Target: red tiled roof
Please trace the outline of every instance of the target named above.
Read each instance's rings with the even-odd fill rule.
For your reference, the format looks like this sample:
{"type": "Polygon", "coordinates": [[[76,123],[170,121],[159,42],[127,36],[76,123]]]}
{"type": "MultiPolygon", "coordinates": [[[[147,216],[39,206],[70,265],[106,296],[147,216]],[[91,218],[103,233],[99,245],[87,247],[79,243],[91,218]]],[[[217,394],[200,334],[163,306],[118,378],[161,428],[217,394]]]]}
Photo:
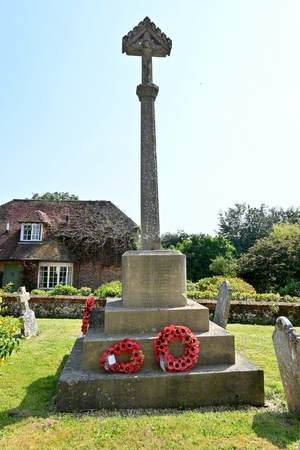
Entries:
{"type": "Polygon", "coordinates": [[[74,259],[64,244],[58,240],[47,239],[47,232],[44,233],[44,240],[40,243],[19,243],[21,222],[26,222],[43,223],[46,232],[48,226],[54,227],[60,229],[67,225],[67,223],[80,227],[88,226],[90,217],[96,215],[97,219],[112,224],[112,228],[125,225],[126,229],[134,234],[138,227],[132,220],[112,203],[108,201],[56,201],[34,200],[20,200],[16,199],[4,204],[0,206],[0,260],[24,260],[73,261],[74,259]],[[8,222],[10,226],[10,230],[6,233],[6,225],[8,222]]]}

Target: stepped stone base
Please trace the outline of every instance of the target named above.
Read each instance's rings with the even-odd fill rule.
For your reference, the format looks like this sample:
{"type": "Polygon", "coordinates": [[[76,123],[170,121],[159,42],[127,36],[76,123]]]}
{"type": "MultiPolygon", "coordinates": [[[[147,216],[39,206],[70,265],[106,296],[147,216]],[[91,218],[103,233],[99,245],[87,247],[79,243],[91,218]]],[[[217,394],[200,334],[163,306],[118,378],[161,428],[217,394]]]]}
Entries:
{"type": "Polygon", "coordinates": [[[230,405],[249,404],[261,407],[264,403],[263,371],[259,369],[240,356],[237,356],[235,364],[228,364],[208,365],[196,368],[189,372],[175,373],[166,373],[156,370],[144,370],[136,374],[108,374],[101,371],[86,371],[81,368],[83,347],[83,338],[78,338],[59,380],[57,396],[57,410],[64,412],[75,412],[99,409],[166,408],[198,407],[202,406],[232,404],[230,405]]]}
{"type": "MultiPolygon", "coordinates": [[[[200,357],[197,363],[196,367],[205,365],[224,364],[235,364],[234,336],[230,334],[225,330],[212,322],[210,322],[209,332],[194,332],[199,341],[200,351],[200,357]]],[[[86,370],[100,370],[98,364],[99,358],[103,351],[126,336],[124,334],[107,336],[103,331],[95,328],[90,328],[83,342],[82,368],[86,370]]],[[[139,343],[143,351],[145,357],[142,370],[147,369],[161,371],[154,357],[153,346],[153,341],[156,334],[138,334],[136,335],[130,334],[130,337],[139,343]]],[[[177,347],[172,346],[172,352],[175,356],[179,356],[182,352],[182,347],[179,342],[177,347]]]]}
{"type": "Polygon", "coordinates": [[[183,324],[188,327],[193,331],[208,331],[209,327],[209,309],[192,300],[187,300],[187,305],[176,307],[126,307],[121,299],[116,300],[108,300],[105,309],[104,331],[106,335],[118,334],[129,335],[143,333],[156,333],[160,331],[163,326],[170,324],[183,324]]]}

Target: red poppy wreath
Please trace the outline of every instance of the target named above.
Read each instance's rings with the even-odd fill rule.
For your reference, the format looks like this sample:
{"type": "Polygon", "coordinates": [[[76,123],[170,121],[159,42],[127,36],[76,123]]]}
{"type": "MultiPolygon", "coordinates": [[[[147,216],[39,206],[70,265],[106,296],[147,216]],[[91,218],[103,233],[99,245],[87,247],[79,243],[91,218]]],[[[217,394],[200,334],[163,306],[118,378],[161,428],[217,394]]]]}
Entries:
{"type": "Polygon", "coordinates": [[[133,373],[139,371],[143,363],[144,356],[139,344],[135,341],[129,338],[125,338],[109,347],[108,349],[103,352],[99,360],[99,364],[101,368],[108,372],[119,373],[133,373]],[[126,353],[130,355],[129,361],[120,361],[120,356],[122,353],[126,353]]]}
{"type": "Polygon", "coordinates": [[[198,360],[199,356],[199,343],[197,338],[188,327],[181,325],[170,325],[164,327],[157,336],[154,341],[154,352],[156,360],[160,363],[161,368],[165,371],[172,372],[180,372],[188,370],[194,367],[198,360]],[[184,347],[184,354],[180,357],[175,357],[169,350],[170,342],[178,341],[182,343],[184,347]]]}
{"type": "Polygon", "coordinates": [[[92,309],[94,309],[95,305],[95,298],[92,296],[91,296],[87,298],[85,307],[83,311],[82,325],[81,329],[83,336],[85,336],[87,332],[89,325],[90,318],[92,309]]]}

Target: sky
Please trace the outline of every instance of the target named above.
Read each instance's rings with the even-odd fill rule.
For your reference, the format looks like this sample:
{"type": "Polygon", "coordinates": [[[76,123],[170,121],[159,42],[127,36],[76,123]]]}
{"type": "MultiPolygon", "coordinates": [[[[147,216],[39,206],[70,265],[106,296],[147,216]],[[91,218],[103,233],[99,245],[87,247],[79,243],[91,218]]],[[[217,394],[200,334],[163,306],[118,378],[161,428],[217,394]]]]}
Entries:
{"type": "Polygon", "coordinates": [[[42,0],[0,0],[0,205],[14,198],[30,198],[34,192],[65,191],[76,194],[83,200],[110,200],[139,224],[140,220],[139,206],[140,106],[135,91],[140,81],[140,58],[121,54],[122,37],[147,15],[172,39],[173,45],[170,57],[153,59],[153,77],[160,90],[155,104],[161,227],[162,232],[181,230],[191,233],[214,233],[218,226],[218,214],[238,202],[246,202],[254,206],[264,203],[270,206],[299,206],[300,131],[300,62],[299,53],[300,31],[300,0],[126,0],[42,0]]]}

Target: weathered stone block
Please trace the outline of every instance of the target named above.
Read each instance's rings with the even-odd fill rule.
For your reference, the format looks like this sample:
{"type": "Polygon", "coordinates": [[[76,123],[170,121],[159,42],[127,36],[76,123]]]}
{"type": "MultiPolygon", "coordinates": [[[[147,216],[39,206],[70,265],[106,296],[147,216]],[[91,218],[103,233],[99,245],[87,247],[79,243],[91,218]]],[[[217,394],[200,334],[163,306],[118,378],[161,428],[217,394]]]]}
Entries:
{"type": "MultiPolygon", "coordinates": [[[[211,322],[209,331],[195,334],[198,338],[200,350],[200,355],[196,367],[207,365],[224,364],[235,364],[234,336],[231,335],[222,328],[211,322]]],[[[96,328],[90,328],[83,342],[83,347],[82,368],[86,370],[99,370],[99,359],[101,354],[109,347],[125,337],[124,334],[110,336],[106,336],[103,331],[96,328]]],[[[159,370],[159,366],[155,359],[153,349],[154,334],[146,334],[142,335],[129,335],[132,339],[136,340],[140,345],[144,354],[144,362],[140,373],[146,370],[159,370]]],[[[172,353],[176,356],[180,356],[182,350],[182,346],[179,342],[177,347],[170,347],[172,353]]]]}
{"type": "Polygon", "coordinates": [[[173,373],[166,373],[158,370],[141,372],[137,374],[108,374],[100,370],[94,371],[85,371],[81,369],[82,349],[82,340],[80,337],[76,343],[59,379],[57,395],[57,407],[59,411],[73,412],[99,409],[158,408],[198,407],[207,405],[246,404],[260,406],[264,405],[264,392],[263,371],[259,369],[240,356],[238,356],[235,364],[212,365],[196,368],[189,372],[173,373]]]}
{"type": "Polygon", "coordinates": [[[137,306],[138,307],[170,307],[183,306],[187,304],[186,291],[186,259],[184,255],[177,251],[163,250],[138,250],[136,251],[128,251],[123,255],[122,260],[123,296],[123,303],[125,307],[137,306]]]}
{"type": "Polygon", "coordinates": [[[121,334],[126,335],[144,333],[158,333],[162,327],[168,324],[184,325],[188,327],[193,331],[207,331],[209,327],[209,312],[207,308],[189,299],[187,305],[172,308],[168,307],[125,307],[121,300],[108,300],[106,306],[105,311],[104,330],[106,335],[121,334]]]}

